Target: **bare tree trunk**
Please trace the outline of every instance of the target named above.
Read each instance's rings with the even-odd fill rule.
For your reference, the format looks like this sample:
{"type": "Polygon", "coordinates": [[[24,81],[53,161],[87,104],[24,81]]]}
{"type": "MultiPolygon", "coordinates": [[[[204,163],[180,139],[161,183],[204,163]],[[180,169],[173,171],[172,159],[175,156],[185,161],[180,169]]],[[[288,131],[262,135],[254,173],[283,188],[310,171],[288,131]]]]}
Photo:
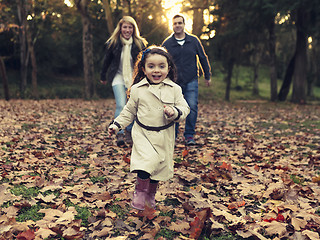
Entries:
{"type": "Polygon", "coordinates": [[[227,64],[226,68],[227,72],[227,76],[225,78],[226,86],[225,99],[226,101],[230,101],[230,95],[231,85],[232,75],[234,64],[234,60],[230,59],[227,64]]]}
{"type": "Polygon", "coordinates": [[[199,38],[202,33],[202,28],[204,25],[203,13],[203,9],[194,9],[193,12],[193,18],[192,33],[197,36],[198,36],[199,38]]]}
{"type": "Polygon", "coordinates": [[[110,5],[108,0],[102,0],[103,6],[105,13],[105,18],[107,23],[108,31],[110,35],[112,34],[114,30],[114,26],[112,14],[110,9],[110,5]]]}
{"type": "Polygon", "coordinates": [[[18,17],[19,21],[19,27],[20,25],[19,32],[20,53],[20,72],[21,76],[20,83],[20,94],[23,99],[24,97],[27,84],[27,69],[29,57],[29,54],[27,48],[26,36],[27,18],[27,5],[26,7],[27,2],[23,0],[17,0],[18,17]]]}
{"type": "Polygon", "coordinates": [[[280,101],[285,101],[289,92],[291,83],[292,81],[292,77],[294,72],[294,68],[295,64],[296,54],[294,54],[294,55],[290,61],[286,70],[286,71],[283,82],[281,88],[279,92],[278,99],[280,101]]]}
{"type": "Polygon", "coordinates": [[[274,30],[275,25],[274,20],[274,18],[273,17],[271,22],[270,20],[269,29],[269,43],[270,63],[270,95],[271,93],[270,100],[272,101],[276,101],[277,99],[277,74],[276,55],[276,38],[274,30]]]}
{"type": "Polygon", "coordinates": [[[309,59],[310,65],[309,70],[310,68],[311,76],[309,80],[308,78],[307,96],[313,98],[314,96],[313,87],[317,80],[317,66],[319,63],[317,60],[317,42],[319,42],[315,39],[314,41],[313,39],[313,45],[311,50],[310,53],[309,59]]]}
{"type": "Polygon", "coordinates": [[[258,75],[259,63],[257,62],[258,63],[254,63],[253,66],[253,87],[252,94],[255,95],[259,95],[258,77],[258,75]]]}
{"type": "Polygon", "coordinates": [[[305,13],[303,7],[300,7],[297,11],[297,17],[296,26],[297,30],[296,51],[296,56],[294,76],[293,87],[292,98],[292,102],[302,104],[306,103],[306,90],[307,68],[307,36],[303,29],[304,23],[305,13]]]}
{"type": "Polygon", "coordinates": [[[88,17],[84,17],[82,18],[83,28],[83,52],[84,72],[84,76],[86,84],[86,98],[88,99],[96,95],[96,91],[94,81],[94,74],[93,53],[93,45],[92,41],[91,24],[88,17]]]}
{"type": "Polygon", "coordinates": [[[126,15],[130,15],[130,16],[132,15],[132,11],[131,0],[125,0],[124,3],[123,9],[123,13],[126,15]]]}
{"type": "Polygon", "coordinates": [[[91,24],[87,10],[88,4],[91,2],[88,0],[78,0],[76,5],[81,15],[82,22],[83,28],[83,45],[82,43],[83,49],[83,60],[84,70],[85,92],[85,99],[89,99],[96,95],[96,90],[94,80],[94,75],[93,52],[93,46],[91,28],[91,24]]]}
{"type": "Polygon", "coordinates": [[[259,66],[260,64],[263,48],[264,47],[259,44],[256,44],[253,48],[253,52],[250,58],[251,63],[253,66],[253,84],[252,95],[259,95],[258,77],[259,66]]]}
{"type": "Polygon", "coordinates": [[[39,99],[39,96],[37,84],[37,66],[35,53],[34,48],[34,44],[31,38],[31,33],[29,32],[29,28],[27,28],[27,32],[26,32],[28,47],[30,54],[32,69],[32,95],[35,99],[39,99]]]}
{"type": "Polygon", "coordinates": [[[10,100],[9,89],[8,85],[8,81],[6,73],[6,70],[4,62],[3,57],[0,57],[0,72],[2,77],[3,83],[4,94],[5,98],[7,101],[10,100]]]}

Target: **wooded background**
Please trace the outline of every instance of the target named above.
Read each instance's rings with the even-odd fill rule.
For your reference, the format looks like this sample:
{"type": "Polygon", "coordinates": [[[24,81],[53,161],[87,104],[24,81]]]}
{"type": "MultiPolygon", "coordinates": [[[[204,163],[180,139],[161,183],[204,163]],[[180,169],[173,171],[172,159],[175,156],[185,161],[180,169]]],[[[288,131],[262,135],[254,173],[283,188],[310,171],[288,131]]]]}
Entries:
{"type": "MultiPolygon", "coordinates": [[[[162,0],[74,0],[68,5],[61,0],[0,0],[0,37],[1,75],[5,99],[31,97],[37,99],[47,97],[39,95],[38,83],[52,84],[52,79],[67,78],[76,78],[83,83],[83,98],[88,99],[106,96],[99,84],[99,73],[103,56],[103,46],[120,18],[124,15],[130,15],[136,19],[142,36],[146,38],[150,44],[159,44],[172,32],[168,27],[167,9],[162,8],[162,0]],[[19,86],[18,94],[12,94],[11,87],[14,82],[19,86]],[[28,96],[27,88],[31,89],[28,96]]],[[[210,59],[213,71],[213,82],[216,72],[222,73],[225,83],[225,100],[230,100],[231,83],[237,66],[245,66],[252,69],[252,94],[259,94],[259,68],[263,66],[268,68],[270,81],[270,101],[287,101],[289,91],[292,91],[290,102],[299,103],[306,103],[308,98],[314,95],[313,90],[315,86],[320,86],[320,74],[319,70],[320,54],[320,4],[314,0],[184,0],[182,13],[192,16],[193,22],[192,33],[200,38],[210,59]]],[[[107,91],[112,94],[111,87],[107,91]]]]}

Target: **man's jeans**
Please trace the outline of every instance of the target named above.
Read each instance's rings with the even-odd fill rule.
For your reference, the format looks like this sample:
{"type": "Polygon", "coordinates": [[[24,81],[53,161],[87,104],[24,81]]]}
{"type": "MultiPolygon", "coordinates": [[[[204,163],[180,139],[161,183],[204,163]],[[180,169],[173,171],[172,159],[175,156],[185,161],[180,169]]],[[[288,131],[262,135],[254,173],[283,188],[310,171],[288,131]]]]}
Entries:
{"type": "MultiPolygon", "coordinates": [[[[119,84],[112,86],[113,91],[116,103],[116,108],[114,116],[116,118],[121,112],[125,105],[127,101],[127,98],[125,85],[119,84]]],[[[130,124],[126,129],[127,129],[127,131],[131,132],[132,126],[134,124],[130,124]]],[[[123,133],[124,131],[122,130],[118,133],[123,133]]]]}
{"type": "MultiPolygon", "coordinates": [[[[188,104],[190,108],[190,112],[186,119],[184,135],[185,139],[190,138],[188,137],[193,137],[195,133],[195,128],[197,120],[198,110],[198,79],[194,79],[194,80],[186,84],[181,86],[184,97],[188,104]]],[[[176,127],[176,133],[178,132],[179,124],[177,124],[176,127]]]]}

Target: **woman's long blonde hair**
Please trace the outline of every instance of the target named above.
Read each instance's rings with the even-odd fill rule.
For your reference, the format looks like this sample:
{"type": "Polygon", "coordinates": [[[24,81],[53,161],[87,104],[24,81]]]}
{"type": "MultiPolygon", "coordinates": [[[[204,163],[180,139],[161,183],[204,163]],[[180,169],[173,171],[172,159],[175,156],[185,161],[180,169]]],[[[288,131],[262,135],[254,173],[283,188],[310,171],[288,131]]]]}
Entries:
{"type": "Polygon", "coordinates": [[[123,23],[129,23],[133,25],[133,33],[132,35],[134,43],[137,45],[140,50],[141,50],[145,45],[146,47],[148,43],[146,39],[140,36],[140,32],[136,22],[131,16],[123,16],[121,20],[118,23],[115,29],[110,37],[107,41],[108,42],[109,40],[110,44],[110,47],[115,45],[119,41],[119,37],[121,33],[121,28],[123,23]]]}

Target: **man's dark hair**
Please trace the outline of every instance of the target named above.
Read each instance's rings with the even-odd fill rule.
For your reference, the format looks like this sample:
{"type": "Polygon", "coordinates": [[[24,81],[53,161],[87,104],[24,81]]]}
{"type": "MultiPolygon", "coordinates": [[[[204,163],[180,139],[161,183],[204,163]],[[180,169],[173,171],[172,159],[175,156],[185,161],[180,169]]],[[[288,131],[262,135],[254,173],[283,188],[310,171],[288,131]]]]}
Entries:
{"type": "Polygon", "coordinates": [[[174,15],[173,19],[175,19],[181,17],[183,19],[183,23],[185,23],[185,21],[184,16],[180,14],[175,14],[177,15],[174,15]]]}

